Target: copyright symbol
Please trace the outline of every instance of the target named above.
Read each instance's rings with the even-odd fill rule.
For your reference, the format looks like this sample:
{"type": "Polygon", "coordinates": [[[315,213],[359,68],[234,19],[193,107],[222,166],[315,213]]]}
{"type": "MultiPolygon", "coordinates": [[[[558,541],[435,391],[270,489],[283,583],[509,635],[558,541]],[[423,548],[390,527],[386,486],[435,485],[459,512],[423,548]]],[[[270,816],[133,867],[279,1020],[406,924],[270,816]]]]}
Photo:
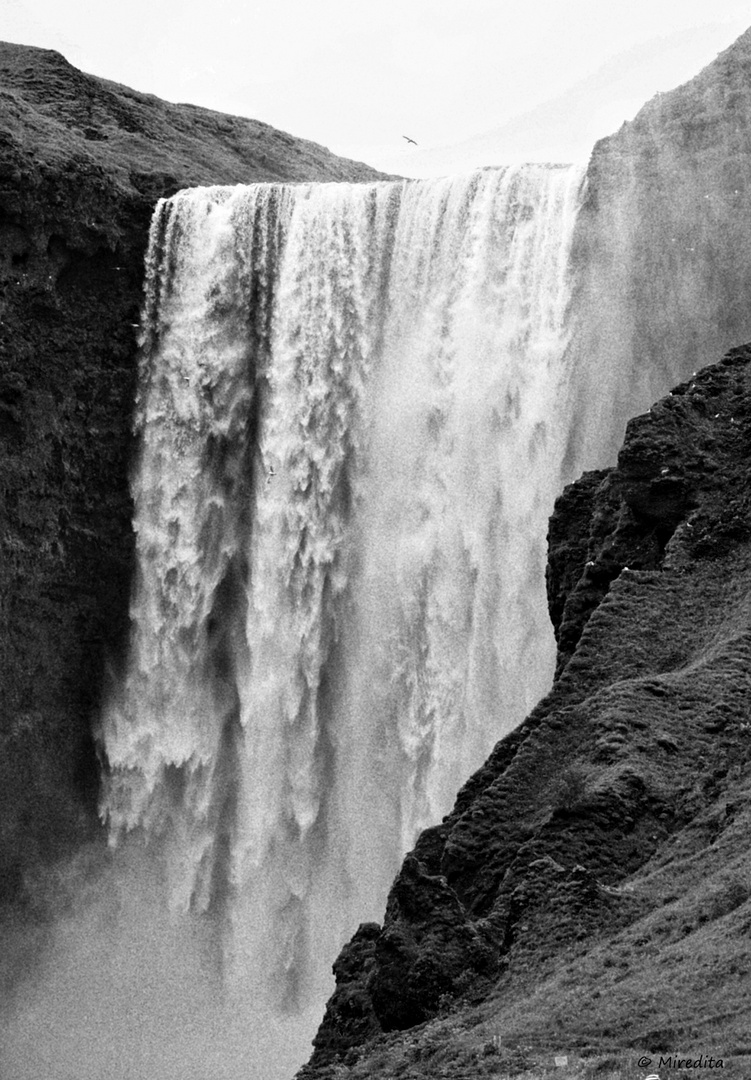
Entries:
{"type": "Polygon", "coordinates": [[[645,1068],[650,1066],[652,1061],[651,1057],[643,1056],[639,1058],[637,1063],[640,1068],[645,1068]]]}

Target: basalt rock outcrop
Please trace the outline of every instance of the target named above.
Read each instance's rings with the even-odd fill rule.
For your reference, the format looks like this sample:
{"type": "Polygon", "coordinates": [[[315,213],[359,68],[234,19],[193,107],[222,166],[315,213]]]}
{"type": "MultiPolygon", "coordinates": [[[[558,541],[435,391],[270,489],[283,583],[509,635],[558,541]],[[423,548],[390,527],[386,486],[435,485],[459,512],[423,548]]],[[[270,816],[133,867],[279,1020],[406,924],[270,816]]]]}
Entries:
{"type": "Polygon", "coordinates": [[[374,179],[374,171],[263,124],[186,105],[175,105],[78,71],[56,52],[0,43],[0,565],[0,901],[40,895],[29,888],[34,870],[80,843],[96,827],[95,806],[98,769],[91,734],[106,657],[115,658],[127,623],[132,553],[131,509],[127,480],[136,365],[136,336],[148,226],[155,201],[185,186],[221,183],[374,179]]]}
{"type": "Polygon", "coordinates": [[[701,1044],[728,1058],[746,1051],[751,998],[738,977],[751,970],[749,836],[751,797],[751,347],[743,347],[676,389],[629,425],[616,468],[586,475],[561,494],[550,525],[549,602],[562,650],[553,690],[464,786],[450,815],[421,837],[392,887],[382,928],[363,926],[336,969],[337,986],[302,1077],[425,1076],[425,1050],[442,1025],[453,1033],[455,1060],[428,1075],[467,1077],[487,1039],[488,1016],[506,1041],[524,1040],[542,1052],[551,1046],[662,1049],[701,1044]],[[373,1060],[389,1061],[380,1074],[373,1060]]]}

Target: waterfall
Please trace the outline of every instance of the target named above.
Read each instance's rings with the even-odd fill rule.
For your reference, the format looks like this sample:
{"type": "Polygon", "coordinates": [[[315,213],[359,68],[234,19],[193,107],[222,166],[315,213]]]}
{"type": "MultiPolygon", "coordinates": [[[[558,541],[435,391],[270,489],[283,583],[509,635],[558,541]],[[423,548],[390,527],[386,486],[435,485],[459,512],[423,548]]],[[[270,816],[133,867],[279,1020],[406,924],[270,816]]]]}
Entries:
{"type": "Polygon", "coordinates": [[[285,1013],[326,998],[331,960],[360,920],[380,919],[389,882],[418,831],[448,811],[456,791],[501,735],[521,720],[550,682],[554,649],[544,599],[545,525],[560,484],[573,403],[566,358],[570,244],[582,185],[581,169],[527,165],[426,182],[191,189],[158,204],[150,233],[137,407],[138,457],[133,474],[137,562],[129,656],[103,712],[100,737],[109,765],[102,805],[114,845],[134,830],[163,858],[172,908],[217,916],[222,928],[222,957],[229,981],[249,972],[269,1007],[285,1013]]]}

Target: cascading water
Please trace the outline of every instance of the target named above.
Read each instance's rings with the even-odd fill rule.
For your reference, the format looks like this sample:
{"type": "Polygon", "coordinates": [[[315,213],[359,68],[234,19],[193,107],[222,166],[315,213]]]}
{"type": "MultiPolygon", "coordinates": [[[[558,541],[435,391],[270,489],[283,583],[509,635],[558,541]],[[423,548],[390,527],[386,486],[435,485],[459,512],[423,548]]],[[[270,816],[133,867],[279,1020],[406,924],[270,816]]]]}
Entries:
{"type": "Polygon", "coordinates": [[[102,806],[114,839],[138,829],[164,857],[173,907],[220,914],[228,981],[249,970],[268,1007],[283,1011],[314,1000],[319,1013],[330,985],[329,967],[345,936],[363,919],[380,917],[388,885],[417,831],[446,813],[460,784],[545,690],[552,669],[553,647],[544,598],[545,523],[559,489],[572,408],[566,367],[568,259],[583,173],[575,169],[528,165],[429,182],[196,189],[160,203],[151,230],[137,415],[141,451],[133,482],[138,557],[128,666],[102,718],[101,739],[110,767],[102,806]]]}

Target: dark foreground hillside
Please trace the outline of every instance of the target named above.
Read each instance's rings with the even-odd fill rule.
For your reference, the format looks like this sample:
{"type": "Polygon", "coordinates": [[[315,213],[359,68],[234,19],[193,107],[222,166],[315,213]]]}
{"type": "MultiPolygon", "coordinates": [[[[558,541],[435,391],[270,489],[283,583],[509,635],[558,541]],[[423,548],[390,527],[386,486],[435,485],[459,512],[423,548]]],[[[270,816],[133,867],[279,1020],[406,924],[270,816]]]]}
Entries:
{"type": "Polygon", "coordinates": [[[62,854],[95,828],[96,765],[90,731],[101,685],[104,657],[113,654],[126,625],[132,552],[131,514],[127,477],[135,370],[135,331],[141,298],[143,258],[154,201],[188,185],[268,181],[364,180],[377,178],[373,170],[257,122],[164,101],[79,72],[56,52],[0,43],[0,732],[0,901],[25,896],[32,868],[62,854]]]}
{"type": "Polygon", "coordinates": [[[337,987],[300,1080],[377,1077],[474,1079],[481,1076],[554,1071],[554,1055],[570,1056],[572,1074],[605,1078],[648,1074],[636,1064],[644,1054],[657,1066],[660,1056],[722,1058],[734,1076],[751,1076],[751,481],[751,346],[698,374],[630,423],[616,468],[585,475],[561,495],[550,523],[549,600],[560,648],[560,669],[551,692],[462,789],[452,814],[421,836],[393,885],[383,926],[364,924],[336,962],[337,987]]]}

